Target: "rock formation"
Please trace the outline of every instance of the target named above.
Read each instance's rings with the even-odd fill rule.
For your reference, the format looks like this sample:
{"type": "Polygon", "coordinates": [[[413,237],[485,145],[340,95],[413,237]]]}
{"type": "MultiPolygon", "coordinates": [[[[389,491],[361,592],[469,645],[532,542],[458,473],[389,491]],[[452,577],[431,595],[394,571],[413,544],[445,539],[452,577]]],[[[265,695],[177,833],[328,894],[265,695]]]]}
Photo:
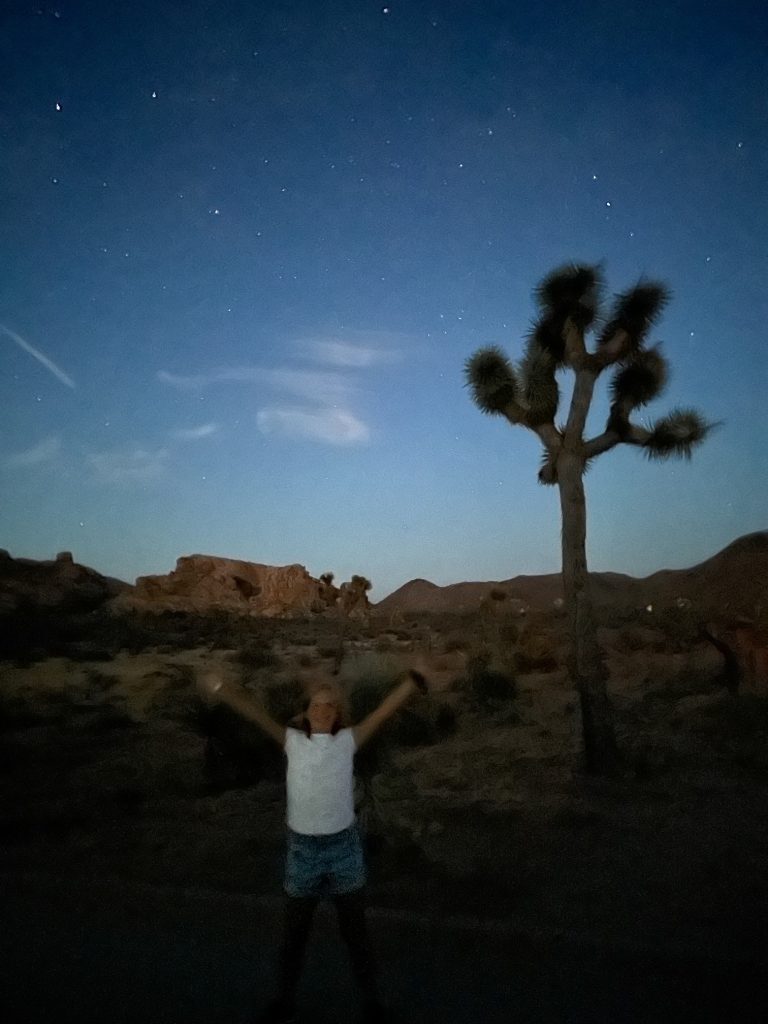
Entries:
{"type": "MultiPolygon", "coordinates": [[[[296,564],[278,567],[238,560],[197,554],[178,558],[175,570],[169,574],[139,577],[133,589],[120,595],[111,604],[113,612],[138,611],[161,612],[168,611],[191,612],[203,614],[214,610],[249,616],[284,617],[325,613],[338,606],[347,615],[361,605],[356,589],[354,607],[340,604],[339,599],[346,585],[339,589],[332,585],[332,574],[326,573],[319,579],[312,577],[304,566],[296,564]]],[[[363,591],[363,600],[367,606],[367,599],[363,591]]]]}
{"type": "Polygon", "coordinates": [[[54,560],[15,559],[6,550],[0,550],[0,614],[9,614],[37,608],[52,611],[90,611],[128,588],[128,584],[103,576],[94,570],[75,562],[70,552],[60,552],[54,560]]]}

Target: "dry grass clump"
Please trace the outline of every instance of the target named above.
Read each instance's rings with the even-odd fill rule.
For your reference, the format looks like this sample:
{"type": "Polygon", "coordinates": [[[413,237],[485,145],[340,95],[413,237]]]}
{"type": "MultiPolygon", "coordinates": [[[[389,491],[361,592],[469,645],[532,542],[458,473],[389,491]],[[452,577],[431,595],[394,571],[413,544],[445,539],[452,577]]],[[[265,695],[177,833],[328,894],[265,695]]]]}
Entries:
{"type": "Polygon", "coordinates": [[[444,638],[442,646],[443,653],[448,654],[458,651],[467,651],[471,646],[473,642],[460,632],[455,631],[444,638]]]}
{"type": "Polygon", "coordinates": [[[489,647],[483,647],[473,653],[468,659],[465,674],[457,680],[456,685],[471,708],[485,712],[496,712],[508,706],[517,697],[517,679],[509,663],[496,654],[489,647]]]}

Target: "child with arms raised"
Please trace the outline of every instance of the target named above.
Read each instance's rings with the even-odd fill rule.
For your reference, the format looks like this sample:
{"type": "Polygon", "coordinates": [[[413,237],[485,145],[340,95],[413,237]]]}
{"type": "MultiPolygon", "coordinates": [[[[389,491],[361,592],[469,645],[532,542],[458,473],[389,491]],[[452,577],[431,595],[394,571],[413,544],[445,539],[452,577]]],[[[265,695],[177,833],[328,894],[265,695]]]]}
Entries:
{"type": "Polygon", "coordinates": [[[365,920],[364,886],[367,878],[361,838],[355,815],[353,795],[353,760],[355,752],[402,706],[417,692],[428,692],[424,674],[412,668],[374,710],[356,726],[348,726],[343,691],[331,680],[319,680],[310,689],[310,696],[295,727],[279,725],[249,693],[216,673],[207,672],[199,680],[205,695],[221,701],[258,726],[284,750],[287,758],[287,829],[285,931],[281,950],[278,995],[261,1019],[266,1024],[287,1024],[296,1020],[295,997],[317,900],[331,897],[337,910],[341,935],[348,946],[353,969],[363,997],[363,1019],[370,1024],[384,1020],[376,985],[375,971],[365,920]]]}

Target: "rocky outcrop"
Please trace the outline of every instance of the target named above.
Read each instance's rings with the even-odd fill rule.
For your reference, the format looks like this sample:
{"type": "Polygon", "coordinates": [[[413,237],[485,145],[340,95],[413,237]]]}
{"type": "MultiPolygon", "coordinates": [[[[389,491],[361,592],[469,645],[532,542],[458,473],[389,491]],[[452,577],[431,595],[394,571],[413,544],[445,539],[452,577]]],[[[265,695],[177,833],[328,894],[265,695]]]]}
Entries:
{"type": "Polygon", "coordinates": [[[36,560],[13,557],[3,549],[0,553],[0,615],[39,609],[50,611],[75,612],[93,610],[129,587],[127,583],[103,576],[94,570],[75,562],[70,552],[60,552],[54,560],[36,560]]]}
{"type": "Polygon", "coordinates": [[[337,609],[341,591],[333,586],[331,573],[319,579],[312,577],[303,565],[273,566],[213,556],[195,554],[179,558],[171,574],[139,577],[134,588],[115,599],[110,606],[114,612],[137,611],[161,612],[170,611],[204,613],[220,611],[249,616],[285,617],[325,613],[337,609]]]}

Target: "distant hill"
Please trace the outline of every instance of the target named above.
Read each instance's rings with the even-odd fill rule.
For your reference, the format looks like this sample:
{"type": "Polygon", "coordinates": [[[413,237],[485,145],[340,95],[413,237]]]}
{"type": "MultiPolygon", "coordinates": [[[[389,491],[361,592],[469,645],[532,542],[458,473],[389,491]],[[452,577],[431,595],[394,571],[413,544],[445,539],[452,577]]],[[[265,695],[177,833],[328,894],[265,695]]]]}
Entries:
{"type": "MultiPolygon", "coordinates": [[[[597,606],[628,607],[642,608],[649,604],[668,607],[679,598],[688,598],[694,605],[732,615],[754,615],[757,606],[768,607],[768,530],[741,537],[707,560],[689,569],[677,570],[662,570],[644,578],[609,572],[591,574],[594,601],[597,606]]],[[[440,587],[422,578],[410,581],[376,604],[374,611],[411,613],[420,611],[457,613],[474,611],[493,588],[503,590],[511,598],[517,598],[533,609],[549,609],[556,599],[563,596],[561,577],[559,573],[536,576],[522,575],[501,581],[463,582],[440,587]]]]}

